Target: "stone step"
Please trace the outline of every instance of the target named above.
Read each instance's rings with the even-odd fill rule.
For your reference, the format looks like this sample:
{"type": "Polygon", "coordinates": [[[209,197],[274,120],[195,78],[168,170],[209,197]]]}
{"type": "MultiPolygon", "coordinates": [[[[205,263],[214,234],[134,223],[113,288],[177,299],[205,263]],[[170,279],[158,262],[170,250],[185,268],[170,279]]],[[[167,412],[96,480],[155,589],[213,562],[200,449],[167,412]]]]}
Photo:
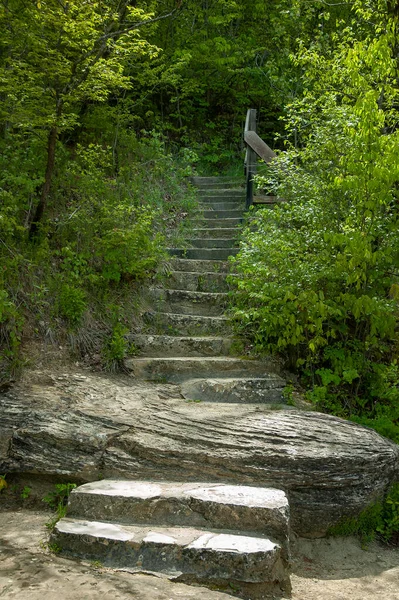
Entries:
{"type": "Polygon", "coordinates": [[[287,564],[281,547],[264,536],[245,535],[240,532],[218,532],[192,528],[174,527],[148,527],[67,518],[63,518],[57,523],[49,542],[57,545],[64,556],[100,562],[106,567],[124,568],[137,572],[161,573],[173,578],[190,583],[198,583],[214,587],[243,586],[247,588],[243,596],[249,599],[253,588],[257,590],[263,585],[267,588],[278,583],[288,591],[290,587],[287,564]]]}
{"type": "Polygon", "coordinates": [[[228,261],[222,260],[221,261],[215,260],[191,260],[174,258],[171,262],[171,266],[174,271],[185,272],[195,272],[199,274],[218,273],[222,273],[226,274],[230,272],[231,267],[228,261]]]}
{"type": "Polygon", "coordinates": [[[228,357],[177,357],[153,358],[129,358],[124,361],[125,366],[135,378],[151,381],[163,382],[180,383],[189,379],[199,379],[213,377],[221,378],[226,377],[232,378],[239,377],[247,377],[254,376],[261,377],[266,374],[269,366],[266,362],[228,357]]]}
{"type": "Polygon", "coordinates": [[[246,210],[244,202],[215,202],[203,202],[199,203],[198,213],[201,214],[205,211],[240,211],[241,214],[246,210]]]}
{"type": "Polygon", "coordinates": [[[169,248],[168,250],[169,254],[176,257],[197,260],[219,260],[223,261],[227,260],[231,256],[233,256],[237,254],[239,250],[238,248],[190,248],[185,249],[177,248],[169,248]]]}
{"type": "Polygon", "coordinates": [[[240,235],[240,231],[236,228],[232,228],[218,229],[215,231],[214,227],[210,229],[200,228],[196,228],[192,230],[192,234],[197,238],[201,237],[202,238],[213,238],[217,235],[218,238],[238,239],[240,235]]]}
{"type": "Polygon", "coordinates": [[[133,343],[140,353],[148,357],[189,357],[218,356],[229,355],[235,339],[227,336],[220,337],[214,336],[194,337],[196,336],[172,336],[162,335],[134,334],[128,336],[128,341],[133,343]]]}
{"type": "Polygon", "coordinates": [[[198,190],[198,196],[201,201],[203,197],[219,199],[219,200],[226,198],[230,198],[241,199],[245,202],[245,191],[242,189],[217,189],[203,188],[198,190]]]}
{"type": "Polygon", "coordinates": [[[152,333],[182,336],[188,336],[192,335],[197,336],[215,335],[224,334],[231,335],[231,327],[227,318],[223,316],[207,316],[185,315],[164,312],[148,312],[143,315],[144,320],[151,328],[152,333]]]}
{"type": "MultiPolygon", "coordinates": [[[[169,289],[184,290],[188,290],[198,292],[215,292],[224,293],[229,291],[231,287],[226,280],[226,273],[221,273],[205,272],[201,273],[197,272],[178,271],[170,272],[165,284],[169,289]]],[[[185,261],[188,262],[197,262],[195,261],[185,261]]]]}
{"type": "Polygon", "coordinates": [[[154,288],[149,290],[148,294],[154,304],[156,310],[162,312],[170,312],[176,314],[210,316],[220,316],[224,311],[228,301],[228,295],[225,293],[217,293],[170,289],[154,288]]]}
{"type": "MultiPolygon", "coordinates": [[[[186,241],[194,248],[230,248],[234,247],[238,243],[234,237],[232,238],[203,238],[191,238],[186,241]]],[[[215,235],[219,233],[219,230],[213,230],[214,234],[215,235]]]]}
{"type": "Polygon", "coordinates": [[[285,380],[278,375],[270,373],[262,376],[262,378],[223,378],[195,379],[187,381],[183,383],[181,389],[183,396],[187,399],[214,402],[262,404],[287,404],[283,396],[283,391],[286,385],[285,380]]]}
{"type": "Polygon", "coordinates": [[[243,227],[243,218],[210,218],[212,219],[202,218],[198,224],[198,227],[203,228],[215,228],[219,229],[234,228],[243,227]]]}
{"type": "Polygon", "coordinates": [[[211,483],[152,482],[124,480],[102,480],[79,486],[73,490],[69,498],[67,517],[115,522],[122,524],[173,526],[233,530],[239,528],[245,531],[270,536],[286,548],[289,536],[289,507],[286,494],[280,489],[211,483]]]}
{"type": "Polygon", "coordinates": [[[210,195],[205,195],[199,196],[198,201],[200,205],[217,204],[222,203],[230,206],[236,204],[240,204],[241,206],[245,206],[245,196],[217,196],[209,194],[210,195]]]}
{"type": "Polygon", "coordinates": [[[201,187],[211,185],[216,185],[217,187],[220,185],[227,187],[231,185],[237,186],[238,185],[243,185],[243,177],[218,176],[209,176],[211,177],[203,176],[192,176],[191,179],[191,183],[197,187],[201,187]]]}
{"type": "Polygon", "coordinates": [[[244,212],[244,208],[239,210],[203,210],[203,217],[205,220],[214,219],[242,219],[244,212]]]}

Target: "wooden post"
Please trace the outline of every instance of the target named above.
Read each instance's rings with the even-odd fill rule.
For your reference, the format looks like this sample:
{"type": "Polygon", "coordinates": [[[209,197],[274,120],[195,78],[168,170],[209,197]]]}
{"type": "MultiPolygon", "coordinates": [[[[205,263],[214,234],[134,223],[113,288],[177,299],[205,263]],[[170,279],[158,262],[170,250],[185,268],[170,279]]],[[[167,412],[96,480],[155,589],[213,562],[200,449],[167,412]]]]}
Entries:
{"type": "MultiPolygon", "coordinates": [[[[256,153],[251,146],[247,144],[247,147],[245,161],[246,187],[246,208],[248,209],[253,200],[253,178],[256,173],[256,153]]],[[[247,113],[244,134],[244,140],[248,132],[256,132],[256,109],[249,109],[247,113]]]]}

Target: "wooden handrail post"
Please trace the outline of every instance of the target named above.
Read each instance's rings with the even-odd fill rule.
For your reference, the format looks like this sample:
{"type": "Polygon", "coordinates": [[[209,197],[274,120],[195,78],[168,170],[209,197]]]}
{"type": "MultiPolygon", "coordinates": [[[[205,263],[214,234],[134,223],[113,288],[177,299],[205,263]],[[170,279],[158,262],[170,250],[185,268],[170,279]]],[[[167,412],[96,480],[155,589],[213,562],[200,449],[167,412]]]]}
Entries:
{"type": "Polygon", "coordinates": [[[244,133],[244,139],[246,146],[246,152],[244,165],[244,169],[246,177],[246,206],[247,210],[253,203],[253,180],[257,170],[257,156],[261,157],[268,164],[276,155],[262,139],[258,135],[256,131],[256,109],[248,109],[246,119],[244,133]]]}
{"type": "MultiPolygon", "coordinates": [[[[253,201],[253,179],[256,172],[256,154],[252,147],[247,143],[245,162],[244,168],[246,177],[246,208],[248,209],[251,205],[253,201]]],[[[249,109],[247,112],[244,133],[244,141],[248,132],[252,131],[256,133],[256,109],[249,109]]]]}

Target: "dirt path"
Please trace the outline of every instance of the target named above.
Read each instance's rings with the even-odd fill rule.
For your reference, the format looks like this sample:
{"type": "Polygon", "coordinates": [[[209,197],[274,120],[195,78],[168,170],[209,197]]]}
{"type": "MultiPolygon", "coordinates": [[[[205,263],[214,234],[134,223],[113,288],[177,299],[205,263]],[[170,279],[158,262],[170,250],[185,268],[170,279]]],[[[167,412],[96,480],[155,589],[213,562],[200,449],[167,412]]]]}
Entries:
{"type": "MultiPolygon", "coordinates": [[[[0,597],[21,600],[114,600],[129,599],[152,600],[214,600],[233,599],[231,595],[202,588],[173,583],[164,579],[142,574],[132,575],[103,568],[99,565],[69,561],[46,550],[47,530],[44,525],[49,518],[49,513],[22,510],[6,510],[0,513],[0,597]]],[[[308,540],[300,539],[294,544],[292,581],[293,587],[292,600],[399,600],[399,548],[388,549],[373,543],[366,551],[362,550],[358,541],[354,539],[338,539],[308,540]]]]}

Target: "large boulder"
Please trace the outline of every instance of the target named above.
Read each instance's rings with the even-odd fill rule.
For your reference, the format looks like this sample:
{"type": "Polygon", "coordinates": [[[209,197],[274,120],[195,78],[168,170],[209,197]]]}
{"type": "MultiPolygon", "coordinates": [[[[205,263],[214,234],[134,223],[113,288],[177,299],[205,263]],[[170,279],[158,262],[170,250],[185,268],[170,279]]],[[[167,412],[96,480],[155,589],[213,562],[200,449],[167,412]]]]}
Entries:
{"type": "Polygon", "coordinates": [[[228,482],[238,484],[270,486],[283,489],[289,496],[293,530],[304,536],[320,536],[342,517],[355,515],[382,494],[398,475],[399,447],[371,430],[338,418],[314,412],[271,410],[261,405],[237,405],[185,401],[180,395],[178,385],[135,382],[127,377],[115,379],[93,375],[75,374],[54,375],[31,373],[26,379],[0,398],[0,472],[54,476],[83,482],[104,478],[125,478],[151,480],[228,482]]]}

